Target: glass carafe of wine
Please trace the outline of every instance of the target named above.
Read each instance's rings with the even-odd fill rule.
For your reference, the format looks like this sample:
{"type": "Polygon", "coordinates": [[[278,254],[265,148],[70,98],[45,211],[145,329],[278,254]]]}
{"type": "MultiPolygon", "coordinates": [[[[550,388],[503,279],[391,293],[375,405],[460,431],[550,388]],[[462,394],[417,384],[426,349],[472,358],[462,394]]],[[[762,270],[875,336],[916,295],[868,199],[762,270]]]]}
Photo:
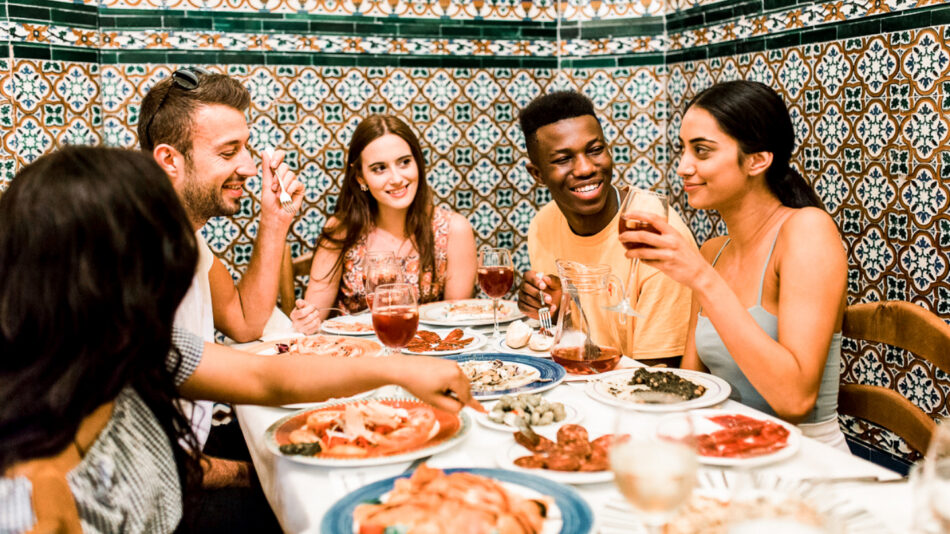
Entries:
{"type": "Polygon", "coordinates": [[[623,321],[619,320],[619,312],[613,309],[623,296],[623,285],[619,278],[612,274],[609,265],[588,265],[558,258],[556,265],[563,289],[558,309],[558,321],[555,330],[555,340],[551,353],[553,359],[564,367],[571,374],[594,374],[612,370],[617,366],[624,350],[628,332],[623,321]]]}

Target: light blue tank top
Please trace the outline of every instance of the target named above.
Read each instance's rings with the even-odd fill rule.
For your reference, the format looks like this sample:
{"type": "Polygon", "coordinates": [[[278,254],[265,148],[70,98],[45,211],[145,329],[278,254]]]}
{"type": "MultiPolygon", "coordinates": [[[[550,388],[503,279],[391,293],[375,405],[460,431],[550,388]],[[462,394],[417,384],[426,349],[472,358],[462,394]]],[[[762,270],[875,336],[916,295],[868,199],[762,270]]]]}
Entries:
{"type": "MultiPolygon", "coordinates": [[[[775,416],[775,412],[750,382],[733,359],[714,326],[708,318],[700,313],[695,330],[695,343],[698,356],[711,373],[727,381],[732,389],[729,398],[768,414],[775,416]]],[[[837,412],[842,336],[840,332],[836,332],[832,338],[815,406],[803,423],[823,422],[837,417],[837,412]]],[[[773,339],[778,340],[778,318],[764,309],[761,304],[765,274],[777,240],[778,231],[774,239],[762,270],[758,295],[757,304],[748,310],[757,324],[773,339]]],[[[715,265],[729,240],[727,240],[717,254],[712,264],[715,265]]]]}

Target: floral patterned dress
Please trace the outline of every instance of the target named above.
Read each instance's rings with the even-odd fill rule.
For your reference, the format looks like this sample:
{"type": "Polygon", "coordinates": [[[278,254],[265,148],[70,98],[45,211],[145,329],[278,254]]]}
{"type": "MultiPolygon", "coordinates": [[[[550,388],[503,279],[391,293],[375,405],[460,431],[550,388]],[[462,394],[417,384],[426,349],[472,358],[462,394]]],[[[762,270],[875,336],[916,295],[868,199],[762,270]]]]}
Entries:
{"type": "MultiPolygon", "coordinates": [[[[451,211],[437,206],[433,211],[432,224],[435,248],[435,273],[426,272],[420,281],[420,256],[414,249],[409,256],[403,258],[403,265],[407,283],[413,284],[420,288],[419,304],[442,300],[444,294],[448,239],[451,211]]],[[[368,234],[364,234],[350,250],[345,253],[342,276],[336,302],[336,306],[346,310],[351,314],[367,308],[364,285],[363,259],[367,251],[367,242],[368,234]]]]}

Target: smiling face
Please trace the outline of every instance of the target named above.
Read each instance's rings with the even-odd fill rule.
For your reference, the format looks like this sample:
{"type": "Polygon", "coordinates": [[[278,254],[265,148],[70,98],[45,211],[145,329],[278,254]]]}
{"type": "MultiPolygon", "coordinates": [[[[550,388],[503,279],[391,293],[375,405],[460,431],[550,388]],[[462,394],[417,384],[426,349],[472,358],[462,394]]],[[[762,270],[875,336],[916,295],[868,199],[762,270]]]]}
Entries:
{"type": "Polygon", "coordinates": [[[736,140],[721,130],[715,118],[707,111],[699,107],[693,106],[684,115],[680,131],[680,141],[682,148],[682,156],[676,172],[684,181],[684,190],[687,194],[689,204],[695,209],[720,209],[736,200],[749,190],[750,160],[742,153],[736,140]]]}
{"type": "Polygon", "coordinates": [[[538,183],[548,187],[555,202],[576,231],[579,227],[574,224],[593,217],[599,219],[605,216],[607,223],[613,215],[608,208],[612,205],[608,201],[614,194],[610,185],[612,177],[612,161],[602,128],[594,116],[584,115],[558,121],[538,128],[535,134],[536,140],[528,170],[538,183]]]}
{"type": "Polygon", "coordinates": [[[234,215],[239,209],[244,183],[248,178],[257,174],[257,169],[247,147],[249,132],[243,113],[236,109],[221,105],[200,106],[194,113],[193,122],[194,126],[192,147],[190,157],[186,159],[184,176],[175,182],[175,187],[193,223],[200,225],[212,217],[234,215]]]}
{"type": "Polygon", "coordinates": [[[419,170],[409,145],[405,140],[394,134],[385,134],[366,145],[360,156],[358,180],[361,185],[367,185],[369,192],[376,200],[381,208],[386,207],[399,210],[407,210],[414,199],[418,186],[419,170]]]}

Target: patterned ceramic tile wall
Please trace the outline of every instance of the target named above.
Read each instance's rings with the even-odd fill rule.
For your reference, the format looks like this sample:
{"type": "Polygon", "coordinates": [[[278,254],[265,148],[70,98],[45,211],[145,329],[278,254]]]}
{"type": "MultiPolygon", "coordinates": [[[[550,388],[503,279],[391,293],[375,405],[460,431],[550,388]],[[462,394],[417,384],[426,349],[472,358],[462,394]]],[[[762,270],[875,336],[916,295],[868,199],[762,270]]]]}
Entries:
{"type": "MultiPolygon", "coordinates": [[[[438,201],[468,216],[480,241],[515,248],[520,269],[525,267],[524,233],[535,210],[549,198],[526,174],[517,111],[534,96],[558,86],[580,89],[593,98],[613,147],[618,176],[628,182],[669,189],[700,241],[725,230],[715,214],[689,211],[670,160],[669,139],[676,134],[684,101],[714,81],[744,77],[770,83],[788,99],[800,135],[798,166],[817,188],[841,228],[852,261],[849,288],[853,300],[910,299],[950,319],[948,186],[950,110],[950,10],[927,0],[853,0],[829,2],[788,0],[697,1],[683,0],[545,1],[279,0],[84,0],[80,2],[1,0],[8,16],[0,20],[0,42],[10,59],[0,60],[0,191],[18,167],[63,143],[92,143],[134,147],[138,105],[145,91],[179,64],[204,65],[242,79],[254,97],[248,116],[254,145],[274,144],[290,149],[290,160],[308,186],[307,203],[289,237],[295,255],[311,245],[335,203],[346,142],[358,118],[372,112],[392,112],[406,119],[421,136],[438,201]],[[568,18],[560,27],[553,21],[558,10],[568,18]]],[[[906,354],[876,346],[847,346],[842,372],[844,379],[896,388],[934,416],[945,415],[950,379],[906,354]]],[[[248,196],[236,218],[211,221],[205,230],[214,249],[238,276],[249,259],[257,204],[248,196]]],[[[902,455],[909,452],[885,433],[855,425],[851,432],[902,455]]],[[[255,195],[261,184],[253,179],[248,187],[255,195]]]]}

